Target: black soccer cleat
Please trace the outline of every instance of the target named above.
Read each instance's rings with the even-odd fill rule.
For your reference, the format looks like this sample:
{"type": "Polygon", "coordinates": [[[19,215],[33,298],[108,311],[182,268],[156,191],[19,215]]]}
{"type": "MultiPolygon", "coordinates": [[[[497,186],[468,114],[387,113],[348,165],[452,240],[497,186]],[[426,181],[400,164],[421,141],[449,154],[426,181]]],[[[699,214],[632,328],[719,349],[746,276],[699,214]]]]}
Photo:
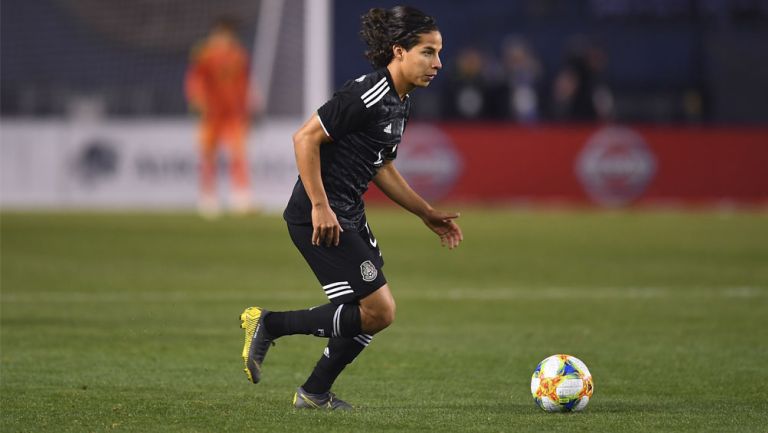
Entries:
{"type": "Polygon", "coordinates": [[[294,396],[293,402],[294,408],[303,409],[341,410],[350,410],[354,408],[344,401],[337,398],[333,392],[327,392],[320,394],[312,394],[308,393],[300,386],[294,396]]]}

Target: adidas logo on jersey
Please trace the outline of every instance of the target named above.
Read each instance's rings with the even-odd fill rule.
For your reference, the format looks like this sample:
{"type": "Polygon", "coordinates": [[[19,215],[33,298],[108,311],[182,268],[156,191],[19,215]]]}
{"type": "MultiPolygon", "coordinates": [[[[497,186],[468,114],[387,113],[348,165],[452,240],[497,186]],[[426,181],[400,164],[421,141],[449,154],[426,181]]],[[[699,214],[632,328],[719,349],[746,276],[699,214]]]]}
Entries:
{"type": "Polygon", "coordinates": [[[383,132],[390,134],[392,133],[392,125],[390,122],[383,130],[383,132]]]}

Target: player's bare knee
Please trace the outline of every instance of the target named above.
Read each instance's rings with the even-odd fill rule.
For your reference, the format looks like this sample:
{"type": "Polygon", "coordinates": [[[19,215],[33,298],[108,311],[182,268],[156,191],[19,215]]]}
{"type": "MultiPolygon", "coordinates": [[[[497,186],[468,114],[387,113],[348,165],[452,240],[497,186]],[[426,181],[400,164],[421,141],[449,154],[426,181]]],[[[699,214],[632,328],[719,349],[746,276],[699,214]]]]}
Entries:
{"type": "Polygon", "coordinates": [[[388,327],[391,322],[388,322],[385,317],[377,316],[368,316],[368,320],[364,321],[362,328],[364,332],[372,335],[382,331],[383,330],[388,327]]]}
{"type": "Polygon", "coordinates": [[[393,299],[391,301],[385,310],[381,312],[381,321],[385,328],[389,326],[394,322],[396,310],[396,306],[393,299]]]}
{"type": "Polygon", "coordinates": [[[383,306],[379,305],[377,309],[361,307],[361,322],[363,330],[367,333],[374,334],[381,331],[389,326],[393,323],[395,315],[395,308],[394,301],[383,306]]]}
{"type": "Polygon", "coordinates": [[[381,312],[375,318],[378,330],[377,332],[382,330],[386,328],[391,325],[394,321],[395,315],[394,309],[389,309],[381,312]]]}
{"type": "Polygon", "coordinates": [[[361,308],[361,325],[362,331],[368,334],[374,334],[378,332],[382,329],[379,324],[378,319],[374,314],[363,308],[361,308]]]}

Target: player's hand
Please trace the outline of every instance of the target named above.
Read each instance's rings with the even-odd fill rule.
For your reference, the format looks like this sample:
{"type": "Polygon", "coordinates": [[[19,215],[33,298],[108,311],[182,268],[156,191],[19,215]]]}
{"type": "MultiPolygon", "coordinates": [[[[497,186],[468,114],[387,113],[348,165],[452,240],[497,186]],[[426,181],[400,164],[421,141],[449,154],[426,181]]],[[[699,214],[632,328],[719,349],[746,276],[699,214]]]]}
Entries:
{"type": "Polygon", "coordinates": [[[203,116],[205,113],[205,106],[203,103],[196,101],[191,101],[188,106],[190,113],[200,116],[203,116]]]}
{"type": "Polygon", "coordinates": [[[430,210],[422,219],[427,226],[440,237],[442,247],[446,246],[450,249],[456,248],[464,238],[460,227],[453,221],[461,215],[457,212],[447,212],[435,210],[430,210]]]}
{"type": "Polygon", "coordinates": [[[321,205],[312,207],[312,221],[313,225],[312,244],[316,246],[324,245],[327,246],[338,246],[340,239],[340,233],[344,231],[341,227],[335,214],[328,205],[321,205]]]}

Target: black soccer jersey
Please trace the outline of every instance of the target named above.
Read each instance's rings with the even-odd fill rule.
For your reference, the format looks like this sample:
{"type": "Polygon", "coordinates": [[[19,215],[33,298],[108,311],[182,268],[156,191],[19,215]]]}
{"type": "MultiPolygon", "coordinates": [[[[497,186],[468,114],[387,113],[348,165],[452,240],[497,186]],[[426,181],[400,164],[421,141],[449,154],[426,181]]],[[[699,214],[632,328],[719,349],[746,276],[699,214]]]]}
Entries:
{"type": "MultiPolygon", "coordinates": [[[[344,229],[357,229],[364,215],[364,204],[361,196],[367,191],[369,184],[385,161],[395,159],[400,141],[409,116],[410,102],[407,96],[404,101],[399,98],[388,70],[384,68],[347,82],[328,102],[317,110],[317,114],[326,133],[333,141],[320,146],[321,175],[330,206],[344,229]]],[[[284,213],[285,221],[295,224],[311,224],[311,203],[299,177],[284,213]]]]}

